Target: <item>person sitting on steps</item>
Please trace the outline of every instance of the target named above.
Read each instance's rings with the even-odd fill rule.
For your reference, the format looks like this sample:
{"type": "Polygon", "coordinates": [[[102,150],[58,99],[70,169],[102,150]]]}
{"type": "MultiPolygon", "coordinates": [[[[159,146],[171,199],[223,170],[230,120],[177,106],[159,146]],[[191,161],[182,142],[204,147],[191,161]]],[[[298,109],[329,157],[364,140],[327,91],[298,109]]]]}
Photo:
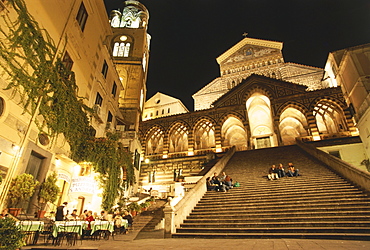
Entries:
{"type": "Polygon", "coordinates": [[[292,164],[294,163],[288,163],[288,170],[287,175],[288,177],[292,177],[294,176],[296,177],[300,175],[299,173],[299,169],[295,169],[294,165],[292,164]]]}
{"type": "Polygon", "coordinates": [[[269,169],[268,179],[270,180],[277,179],[275,180],[279,179],[278,172],[278,170],[277,170],[275,165],[271,165],[273,166],[269,169]]]}
{"type": "Polygon", "coordinates": [[[215,189],[217,191],[219,191],[226,192],[225,185],[223,185],[223,184],[220,180],[220,179],[217,175],[217,173],[214,173],[214,175],[211,180],[212,185],[213,184],[216,184],[217,185],[215,189]]]}
{"type": "Polygon", "coordinates": [[[280,163],[278,169],[278,174],[279,178],[285,177],[286,175],[284,168],[282,163],[280,163]]]}

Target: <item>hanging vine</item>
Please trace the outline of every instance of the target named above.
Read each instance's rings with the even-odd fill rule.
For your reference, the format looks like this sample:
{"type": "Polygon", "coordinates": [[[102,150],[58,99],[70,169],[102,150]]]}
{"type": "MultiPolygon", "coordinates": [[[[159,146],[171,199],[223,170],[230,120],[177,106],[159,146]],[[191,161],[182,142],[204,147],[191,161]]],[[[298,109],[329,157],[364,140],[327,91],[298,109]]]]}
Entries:
{"type": "MultiPolygon", "coordinates": [[[[58,50],[48,32],[40,27],[28,11],[24,0],[9,0],[8,3],[13,7],[17,14],[17,18],[13,19],[8,15],[2,16],[5,24],[0,26],[0,67],[4,70],[3,76],[7,75],[9,82],[5,90],[12,90],[13,97],[19,95],[25,112],[38,115],[36,123],[40,131],[52,136],[63,134],[71,149],[71,158],[76,161],[90,161],[94,166],[95,171],[100,174],[103,185],[103,206],[105,210],[113,206],[122,183],[121,172],[123,168],[128,169],[132,166],[130,153],[125,151],[118,141],[119,137],[110,133],[106,138],[96,138],[90,135],[92,128],[89,124],[87,113],[93,111],[83,103],[83,98],[78,96],[78,87],[73,72],[66,68],[62,61],[62,54],[58,50]]],[[[132,170],[129,180],[133,182],[134,175],[132,170]]]]}

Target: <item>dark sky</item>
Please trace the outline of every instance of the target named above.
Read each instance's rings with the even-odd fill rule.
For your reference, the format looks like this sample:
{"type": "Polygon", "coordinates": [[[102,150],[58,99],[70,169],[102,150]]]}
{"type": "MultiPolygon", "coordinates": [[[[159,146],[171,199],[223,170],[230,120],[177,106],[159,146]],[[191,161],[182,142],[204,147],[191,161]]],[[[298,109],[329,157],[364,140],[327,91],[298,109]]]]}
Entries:
{"type": "MultiPolygon", "coordinates": [[[[147,99],[159,92],[175,97],[183,101],[189,110],[193,111],[193,102],[192,95],[220,75],[216,58],[241,40],[244,32],[248,33],[248,37],[283,42],[283,54],[286,62],[291,62],[323,68],[329,52],[370,42],[370,0],[233,0],[140,0],[148,8],[150,16],[148,32],[152,37],[147,86],[148,90],[147,99]]],[[[113,9],[122,9],[123,0],[105,0],[108,14],[113,9]]]]}

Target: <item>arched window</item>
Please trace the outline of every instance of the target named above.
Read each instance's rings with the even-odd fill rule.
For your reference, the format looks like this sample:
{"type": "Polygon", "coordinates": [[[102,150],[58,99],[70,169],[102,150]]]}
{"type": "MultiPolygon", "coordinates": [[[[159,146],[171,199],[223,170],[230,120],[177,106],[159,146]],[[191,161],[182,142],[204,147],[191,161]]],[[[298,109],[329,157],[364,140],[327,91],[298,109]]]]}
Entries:
{"type": "Polygon", "coordinates": [[[131,43],[115,42],[113,49],[113,56],[116,57],[128,57],[129,55],[131,43]]]}

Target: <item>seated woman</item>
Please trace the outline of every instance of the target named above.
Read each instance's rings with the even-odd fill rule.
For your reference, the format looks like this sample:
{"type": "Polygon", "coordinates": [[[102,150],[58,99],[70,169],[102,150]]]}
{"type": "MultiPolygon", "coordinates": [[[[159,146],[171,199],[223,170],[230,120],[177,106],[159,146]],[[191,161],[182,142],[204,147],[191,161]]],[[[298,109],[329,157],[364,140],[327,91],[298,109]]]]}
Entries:
{"type": "Polygon", "coordinates": [[[287,175],[288,177],[299,176],[299,169],[295,169],[294,165],[292,163],[288,163],[288,170],[287,175]]]}
{"type": "Polygon", "coordinates": [[[91,222],[94,221],[95,221],[95,220],[92,214],[93,214],[92,211],[88,211],[87,214],[85,221],[89,222],[88,223],[88,225],[87,230],[91,230],[91,222]]]}
{"type": "Polygon", "coordinates": [[[279,179],[278,172],[278,170],[277,170],[275,165],[272,165],[272,166],[269,170],[268,176],[267,176],[269,180],[270,180],[277,179],[275,180],[279,179]]]}

